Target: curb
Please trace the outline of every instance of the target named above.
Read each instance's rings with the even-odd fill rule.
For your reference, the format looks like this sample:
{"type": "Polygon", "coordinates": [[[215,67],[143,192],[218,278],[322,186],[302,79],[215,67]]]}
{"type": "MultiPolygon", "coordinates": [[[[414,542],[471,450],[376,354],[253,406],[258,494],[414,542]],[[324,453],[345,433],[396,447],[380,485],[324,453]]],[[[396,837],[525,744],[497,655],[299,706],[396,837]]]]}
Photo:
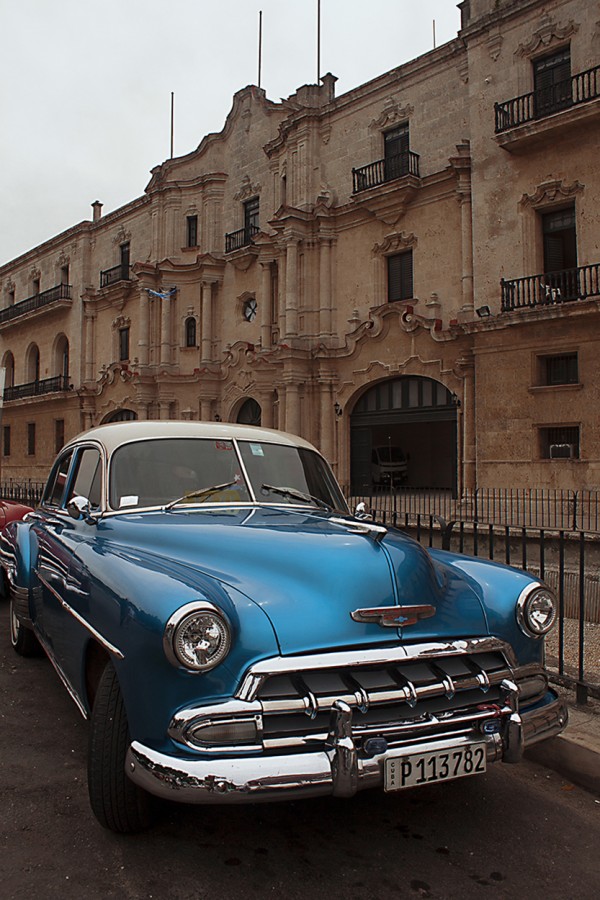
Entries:
{"type": "Polygon", "coordinates": [[[526,757],[559,773],[575,784],[595,794],[600,795],[600,717],[592,713],[582,712],[579,708],[569,707],[569,724],[562,734],[539,743],[525,752],[526,757]]]}

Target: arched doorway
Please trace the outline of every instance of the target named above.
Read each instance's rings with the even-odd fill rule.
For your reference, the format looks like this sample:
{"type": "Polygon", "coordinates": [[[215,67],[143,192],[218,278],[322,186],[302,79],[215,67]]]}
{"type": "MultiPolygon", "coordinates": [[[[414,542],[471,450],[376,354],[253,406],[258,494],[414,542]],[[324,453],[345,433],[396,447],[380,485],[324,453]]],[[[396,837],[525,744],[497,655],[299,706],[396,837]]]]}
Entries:
{"type": "Polygon", "coordinates": [[[403,376],[376,384],[365,392],[355,406],[351,416],[351,478],[353,489],[364,491],[374,486],[403,484],[416,488],[456,490],[457,446],[457,399],[443,384],[433,379],[419,376],[403,376]]]}
{"type": "Polygon", "coordinates": [[[136,412],[132,410],[124,408],[116,410],[109,414],[102,420],[102,424],[106,424],[111,423],[127,421],[135,421],[138,417],[136,412]]]}
{"type": "Polygon", "coordinates": [[[237,423],[257,426],[261,425],[262,410],[260,405],[254,398],[247,398],[239,409],[237,417],[237,423]]]}

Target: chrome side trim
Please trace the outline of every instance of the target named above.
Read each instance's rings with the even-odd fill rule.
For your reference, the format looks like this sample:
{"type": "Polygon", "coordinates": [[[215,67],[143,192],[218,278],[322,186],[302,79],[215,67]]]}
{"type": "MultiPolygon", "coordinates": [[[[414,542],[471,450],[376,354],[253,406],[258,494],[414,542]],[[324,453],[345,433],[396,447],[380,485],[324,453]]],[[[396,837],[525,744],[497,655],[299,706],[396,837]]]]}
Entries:
{"type": "Polygon", "coordinates": [[[105,649],[119,659],[124,659],[125,657],[123,653],[106,639],[88,622],[62,598],[60,594],[55,589],[39,572],[39,570],[34,571],[40,581],[53,595],[58,601],[63,609],[76,619],[105,649]]]}
{"type": "Polygon", "coordinates": [[[68,678],[57,661],[53,652],[38,630],[34,628],[36,636],[49,660],[59,677],[71,698],[77,707],[84,719],[88,719],[88,713],[78,694],[72,686],[68,678]]]}
{"type": "Polygon", "coordinates": [[[235,695],[237,699],[248,701],[254,700],[266,679],[273,675],[289,674],[310,669],[330,669],[378,665],[385,666],[399,662],[414,661],[422,659],[434,659],[439,656],[463,655],[480,652],[501,652],[505,657],[510,667],[515,669],[517,661],[511,645],[492,636],[443,642],[433,642],[411,645],[396,645],[349,651],[339,651],[284,657],[275,657],[263,660],[250,667],[235,695]]]}

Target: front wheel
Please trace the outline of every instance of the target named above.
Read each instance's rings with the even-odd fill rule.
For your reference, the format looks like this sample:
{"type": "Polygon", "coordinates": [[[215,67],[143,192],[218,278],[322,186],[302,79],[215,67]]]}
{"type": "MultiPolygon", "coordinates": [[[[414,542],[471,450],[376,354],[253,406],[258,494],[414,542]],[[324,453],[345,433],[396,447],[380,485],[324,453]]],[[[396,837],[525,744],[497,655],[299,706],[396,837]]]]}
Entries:
{"type": "Polygon", "coordinates": [[[14,600],[10,594],[9,608],[10,628],[10,640],[15,652],[24,657],[29,657],[41,655],[41,647],[34,632],[22,624],[17,617],[14,607],[14,600]]]}
{"type": "Polygon", "coordinates": [[[91,808],[99,823],[109,830],[119,833],[134,833],[150,828],[155,818],[155,802],[153,797],[133,783],[125,774],[125,760],[130,741],[130,736],[125,708],[115,669],[109,662],[101,677],[96,694],[91,718],[88,757],[88,786],[91,808]]]}

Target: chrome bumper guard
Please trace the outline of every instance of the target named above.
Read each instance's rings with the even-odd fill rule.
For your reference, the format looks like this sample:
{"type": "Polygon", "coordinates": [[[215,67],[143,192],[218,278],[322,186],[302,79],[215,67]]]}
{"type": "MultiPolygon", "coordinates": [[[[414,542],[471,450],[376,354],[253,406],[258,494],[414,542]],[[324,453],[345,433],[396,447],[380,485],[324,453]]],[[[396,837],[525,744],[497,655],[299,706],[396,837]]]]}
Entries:
{"type": "MultiPolygon", "coordinates": [[[[285,755],[208,758],[181,758],[161,753],[134,741],[128,748],[125,771],[137,785],[155,795],[185,803],[209,804],[255,802],[262,800],[293,799],[331,794],[340,797],[349,797],[361,789],[383,786],[385,758],[399,755],[402,751],[387,751],[368,758],[361,757],[352,738],[352,709],[341,699],[334,704],[327,741],[323,750],[285,755]]],[[[496,711],[502,723],[499,733],[483,735],[479,732],[412,743],[403,750],[406,754],[436,752],[467,745],[475,740],[485,742],[487,761],[519,762],[525,747],[561,732],[567,723],[567,705],[558,697],[545,706],[521,715],[517,709],[517,689],[511,682],[504,682],[506,703],[496,711]]]]}

